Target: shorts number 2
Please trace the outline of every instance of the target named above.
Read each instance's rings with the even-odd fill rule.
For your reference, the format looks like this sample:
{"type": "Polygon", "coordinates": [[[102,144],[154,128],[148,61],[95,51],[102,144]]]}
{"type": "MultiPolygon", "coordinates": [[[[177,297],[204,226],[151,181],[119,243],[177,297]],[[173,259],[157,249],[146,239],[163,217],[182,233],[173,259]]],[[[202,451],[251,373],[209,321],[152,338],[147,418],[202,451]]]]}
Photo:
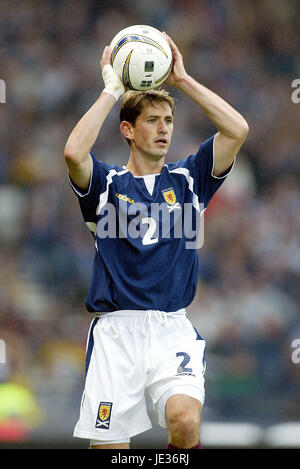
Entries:
{"type": "Polygon", "coordinates": [[[178,352],[177,354],[176,352],[176,357],[182,356],[183,358],[182,362],[181,363],[178,368],[178,372],[183,373],[192,373],[192,368],[188,368],[185,366],[189,363],[190,359],[190,355],[188,353],[184,352],[178,352]]]}

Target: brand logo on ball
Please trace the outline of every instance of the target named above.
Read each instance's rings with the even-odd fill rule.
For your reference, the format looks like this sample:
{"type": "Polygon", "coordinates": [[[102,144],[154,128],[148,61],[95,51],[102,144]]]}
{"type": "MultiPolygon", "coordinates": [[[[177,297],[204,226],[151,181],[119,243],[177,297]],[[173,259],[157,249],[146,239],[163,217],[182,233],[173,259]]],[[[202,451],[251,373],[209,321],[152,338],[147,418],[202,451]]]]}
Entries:
{"type": "Polygon", "coordinates": [[[153,72],[154,70],[154,62],[152,61],[145,61],[144,71],[147,72],[153,72]]]}

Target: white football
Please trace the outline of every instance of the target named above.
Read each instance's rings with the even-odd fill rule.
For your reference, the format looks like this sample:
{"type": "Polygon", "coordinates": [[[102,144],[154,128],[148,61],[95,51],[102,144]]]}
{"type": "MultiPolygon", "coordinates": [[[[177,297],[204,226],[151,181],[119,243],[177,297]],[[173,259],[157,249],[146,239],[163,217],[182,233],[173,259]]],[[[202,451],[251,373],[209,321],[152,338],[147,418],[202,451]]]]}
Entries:
{"type": "Polygon", "coordinates": [[[134,25],[121,30],[111,41],[112,59],[112,66],[122,81],[125,87],[136,90],[144,90],[156,88],[162,84],[166,79],[171,71],[173,62],[172,51],[168,41],[160,31],[150,26],[142,25],[134,25]]]}

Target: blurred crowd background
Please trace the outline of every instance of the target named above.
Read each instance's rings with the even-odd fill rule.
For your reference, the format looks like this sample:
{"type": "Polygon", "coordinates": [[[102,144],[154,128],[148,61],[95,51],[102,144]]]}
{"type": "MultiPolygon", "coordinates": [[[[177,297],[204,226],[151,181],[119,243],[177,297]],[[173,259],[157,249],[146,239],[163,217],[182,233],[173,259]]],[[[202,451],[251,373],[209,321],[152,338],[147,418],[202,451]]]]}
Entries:
{"type": "MultiPolygon", "coordinates": [[[[103,48],[120,29],[133,24],[149,24],[168,33],[182,52],[188,73],[232,104],[248,121],[250,131],[232,173],[211,202],[205,216],[205,242],[199,251],[200,269],[198,294],[188,310],[190,318],[207,342],[206,403],[202,419],[207,421],[254,422],[264,425],[300,420],[300,365],[291,360],[293,339],[300,338],[299,300],[300,294],[299,104],[291,102],[292,81],[300,76],[300,3],[295,0],[254,0],[250,2],[211,0],[94,1],[74,0],[0,0],[0,78],[6,82],[6,103],[0,105],[0,339],[5,342],[5,363],[0,363],[0,441],[29,441],[34,438],[71,438],[79,407],[84,379],[85,344],[91,317],[84,307],[94,252],[93,239],[82,221],[78,203],[68,184],[63,152],[69,134],[77,122],[98,97],[103,87],[99,64],[103,48]]],[[[175,134],[167,161],[175,161],[196,151],[200,143],[216,131],[201,110],[190,100],[176,91],[167,89],[176,97],[175,134]]],[[[120,136],[117,104],[106,121],[94,148],[96,158],[110,163],[127,164],[128,148],[120,136]]]]}

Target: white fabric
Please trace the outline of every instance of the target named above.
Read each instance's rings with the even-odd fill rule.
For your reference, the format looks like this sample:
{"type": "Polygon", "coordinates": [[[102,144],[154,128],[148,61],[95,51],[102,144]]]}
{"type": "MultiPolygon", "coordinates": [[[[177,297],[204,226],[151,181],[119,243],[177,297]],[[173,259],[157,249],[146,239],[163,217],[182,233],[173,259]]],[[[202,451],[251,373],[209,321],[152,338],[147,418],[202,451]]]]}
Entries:
{"type": "Polygon", "coordinates": [[[148,175],[143,177],[146,187],[150,195],[152,196],[155,183],[155,175],[148,175]]]}
{"type": "Polygon", "coordinates": [[[106,64],[103,68],[102,71],[102,75],[105,86],[104,90],[103,91],[109,94],[113,95],[116,100],[117,101],[125,92],[125,88],[121,80],[110,64],[106,64]]]}
{"type": "Polygon", "coordinates": [[[152,196],[155,184],[155,177],[158,175],[160,175],[160,173],[156,174],[149,174],[142,176],[135,176],[136,179],[141,178],[143,178],[145,185],[150,195],[152,196]]]}
{"type": "Polygon", "coordinates": [[[163,395],[179,387],[183,393],[199,399],[203,404],[204,396],[204,369],[203,358],[205,346],[205,340],[196,340],[197,335],[183,309],[173,313],[152,310],[144,311],[120,311],[101,314],[93,330],[94,345],[90,360],[79,418],[74,430],[74,436],[100,441],[127,441],[133,436],[150,429],[152,425],[148,415],[144,390],[148,389],[160,425],[166,426],[164,411],[165,403],[157,405],[163,395]],[[108,428],[96,428],[96,421],[100,402],[111,403],[111,416],[108,428]]]}

